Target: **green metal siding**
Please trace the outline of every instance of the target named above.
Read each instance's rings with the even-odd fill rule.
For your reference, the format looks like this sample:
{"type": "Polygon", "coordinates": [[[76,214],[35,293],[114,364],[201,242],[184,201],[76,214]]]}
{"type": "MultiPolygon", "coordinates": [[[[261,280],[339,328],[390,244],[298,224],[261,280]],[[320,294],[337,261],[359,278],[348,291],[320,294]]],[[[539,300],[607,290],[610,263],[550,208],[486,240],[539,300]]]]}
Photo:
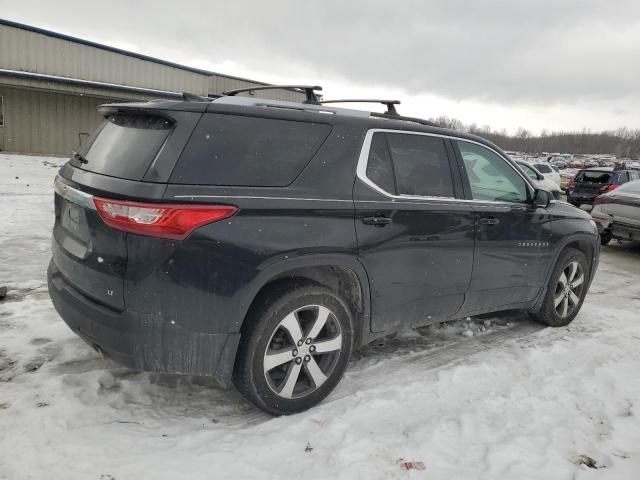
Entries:
{"type": "MultiPolygon", "coordinates": [[[[265,84],[215,75],[210,77],[209,82],[209,94],[215,94],[219,95],[228,90],[264,86],[265,84]]],[[[276,100],[299,102],[305,100],[305,94],[289,90],[280,89],[280,90],[255,91],[255,96],[261,98],[276,100]]],[[[242,96],[251,96],[247,93],[243,93],[242,96]]]]}
{"type": "MultiPolygon", "coordinates": [[[[122,51],[115,51],[109,47],[91,44],[78,39],[63,38],[53,32],[34,31],[32,27],[0,23],[0,69],[32,73],[173,92],[188,92],[202,95],[219,94],[227,90],[266,85],[259,82],[197,70],[122,51]]],[[[145,101],[160,96],[96,85],[79,85],[66,81],[20,78],[7,72],[0,75],[0,96],[4,97],[4,126],[0,128],[0,150],[14,152],[68,155],[79,146],[79,133],[90,134],[102,120],[96,109],[100,104],[127,101],[145,101]]],[[[300,101],[304,99],[304,94],[285,90],[256,92],[257,97],[279,100],[300,101]]]]}
{"type": "Polygon", "coordinates": [[[97,111],[97,106],[112,101],[111,99],[42,92],[0,86],[0,95],[4,100],[4,127],[0,127],[0,148],[4,151],[15,152],[68,155],[79,146],[79,133],[92,133],[103,119],[97,111]]]}

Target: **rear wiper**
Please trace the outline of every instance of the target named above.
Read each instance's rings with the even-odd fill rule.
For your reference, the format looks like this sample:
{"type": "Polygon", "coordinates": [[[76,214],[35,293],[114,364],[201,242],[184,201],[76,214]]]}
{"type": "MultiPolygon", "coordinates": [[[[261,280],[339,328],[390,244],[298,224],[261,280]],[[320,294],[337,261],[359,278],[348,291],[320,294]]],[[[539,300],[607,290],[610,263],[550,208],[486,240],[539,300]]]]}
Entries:
{"type": "Polygon", "coordinates": [[[75,151],[72,152],[73,157],[80,161],[80,163],[85,164],[89,163],[88,162],[88,160],[81,154],[75,151]]]}

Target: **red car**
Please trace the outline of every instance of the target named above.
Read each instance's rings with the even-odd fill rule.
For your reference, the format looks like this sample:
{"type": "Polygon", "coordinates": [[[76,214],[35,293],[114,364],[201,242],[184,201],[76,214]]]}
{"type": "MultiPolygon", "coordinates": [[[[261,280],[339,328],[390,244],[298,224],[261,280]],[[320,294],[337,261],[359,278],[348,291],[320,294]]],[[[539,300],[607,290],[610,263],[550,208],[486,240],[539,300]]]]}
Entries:
{"type": "Polygon", "coordinates": [[[569,168],[572,168],[581,169],[585,167],[585,163],[581,160],[572,160],[568,165],[569,168]]]}

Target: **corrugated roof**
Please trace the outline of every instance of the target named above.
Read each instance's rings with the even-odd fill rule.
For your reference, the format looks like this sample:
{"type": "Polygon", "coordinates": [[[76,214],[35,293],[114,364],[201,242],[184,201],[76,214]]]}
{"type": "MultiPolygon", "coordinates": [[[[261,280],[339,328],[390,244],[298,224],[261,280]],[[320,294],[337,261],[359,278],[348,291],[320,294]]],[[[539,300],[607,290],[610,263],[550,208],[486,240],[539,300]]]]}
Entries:
{"type": "Polygon", "coordinates": [[[51,37],[92,47],[131,57],[159,64],[209,76],[216,76],[253,83],[260,85],[271,85],[267,83],[241,77],[219,73],[191,67],[171,62],[157,58],[121,49],[98,43],[63,34],[33,26],[0,18],[0,25],[5,25],[7,26],[37,33],[51,37]]]}

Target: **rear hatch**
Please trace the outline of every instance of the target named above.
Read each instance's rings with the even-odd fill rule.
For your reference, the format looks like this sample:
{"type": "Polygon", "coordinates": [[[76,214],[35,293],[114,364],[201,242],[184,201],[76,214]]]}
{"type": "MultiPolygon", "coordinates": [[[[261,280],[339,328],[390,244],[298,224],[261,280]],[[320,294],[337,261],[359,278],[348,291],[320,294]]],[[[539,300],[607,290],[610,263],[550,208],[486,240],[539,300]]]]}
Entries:
{"type": "Polygon", "coordinates": [[[54,262],[62,275],[73,287],[91,298],[112,308],[120,310],[124,309],[123,279],[126,270],[127,254],[125,234],[106,225],[96,211],[91,196],[64,184],[60,179],[56,179],[55,210],[52,250],[54,262]]]}
{"type": "Polygon", "coordinates": [[[577,173],[573,181],[574,185],[574,192],[591,196],[592,195],[598,195],[607,190],[608,186],[611,182],[614,172],[593,170],[584,170],[577,173]]]}
{"type": "MultiPolygon", "coordinates": [[[[121,310],[125,308],[124,281],[127,265],[127,253],[126,232],[108,226],[96,209],[96,198],[142,198],[147,201],[160,200],[166,186],[161,183],[145,181],[149,177],[161,181],[162,172],[161,157],[168,153],[174,157],[173,165],[165,169],[167,177],[175,163],[176,149],[181,149],[184,144],[180,138],[172,140],[174,136],[189,138],[184,134],[180,135],[176,120],[159,111],[113,110],[107,109],[105,121],[80,150],[63,168],[55,183],[55,219],[52,250],[55,264],[66,281],[76,289],[88,297],[113,309],[121,310]]],[[[191,132],[200,115],[190,114],[196,118],[186,127],[191,132]]],[[[175,112],[178,117],[185,112],[175,112]]]]}

